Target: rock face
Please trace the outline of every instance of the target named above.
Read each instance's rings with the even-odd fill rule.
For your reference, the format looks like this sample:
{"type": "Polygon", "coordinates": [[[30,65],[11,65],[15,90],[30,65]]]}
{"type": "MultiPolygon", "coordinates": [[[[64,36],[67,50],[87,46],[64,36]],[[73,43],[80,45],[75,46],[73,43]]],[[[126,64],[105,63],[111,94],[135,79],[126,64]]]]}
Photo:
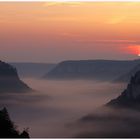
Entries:
{"type": "Polygon", "coordinates": [[[27,131],[25,130],[21,133],[17,130],[16,129],[15,125],[13,123],[10,119],[9,115],[6,108],[5,108],[1,110],[0,111],[0,138],[29,138],[29,135],[27,131]]]}
{"type": "Polygon", "coordinates": [[[66,61],[62,62],[57,65],[50,71],[44,76],[44,78],[53,79],[86,79],[103,80],[107,80],[111,81],[117,78],[123,74],[127,73],[139,63],[140,62],[135,60],[133,61],[122,61],[104,60],[82,60],[80,61],[66,61]]]}
{"type": "Polygon", "coordinates": [[[17,73],[17,70],[15,68],[8,64],[4,62],[0,61],[0,93],[9,93],[24,92],[32,91],[31,90],[25,83],[21,81],[17,73]]]}
{"type": "Polygon", "coordinates": [[[107,105],[109,106],[118,107],[120,106],[125,107],[132,107],[139,108],[140,106],[140,71],[139,71],[133,76],[132,76],[130,81],[127,87],[118,98],[115,99],[110,101],[107,105]]]}

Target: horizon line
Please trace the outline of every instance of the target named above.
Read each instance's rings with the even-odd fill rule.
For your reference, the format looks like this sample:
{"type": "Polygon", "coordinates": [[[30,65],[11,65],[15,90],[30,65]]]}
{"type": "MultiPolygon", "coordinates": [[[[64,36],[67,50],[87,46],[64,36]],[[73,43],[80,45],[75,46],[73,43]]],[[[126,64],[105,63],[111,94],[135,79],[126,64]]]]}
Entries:
{"type": "MultiPolygon", "coordinates": [[[[71,59],[61,60],[58,62],[51,62],[37,61],[9,61],[3,60],[9,63],[42,63],[45,64],[43,63],[47,64],[45,63],[52,64],[66,61],[90,61],[99,60],[112,61],[131,61],[140,60],[140,58],[130,59],[103,59],[97,58],[99,59],[71,59]]],[[[3,61],[2,59],[1,61],[3,61]]]]}

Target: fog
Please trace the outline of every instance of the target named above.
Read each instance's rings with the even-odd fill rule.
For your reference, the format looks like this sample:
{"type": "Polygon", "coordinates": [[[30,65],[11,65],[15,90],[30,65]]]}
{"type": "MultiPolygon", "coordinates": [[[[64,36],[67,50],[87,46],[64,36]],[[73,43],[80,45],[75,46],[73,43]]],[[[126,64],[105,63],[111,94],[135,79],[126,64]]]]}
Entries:
{"type": "Polygon", "coordinates": [[[124,109],[118,108],[120,109],[116,109],[108,107],[103,107],[98,110],[94,110],[92,113],[85,116],[79,120],[70,127],[78,133],[75,133],[76,137],[89,138],[140,138],[140,132],[139,134],[140,128],[140,113],[138,110],[124,109]]]}
{"type": "Polygon", "coordinates": [[[74,137],[77,132],[73,131],[69,125],[74,122],[75,122],[80,118],[99,108],[112,99],[118,96],[124,89],[126,85],[124,84],[116,84],[105,82],[101,82],[82,80],[59,81],[51,80],[28,79],[23,79],[28,85],[36,91],[32,93],[6,94],[0,95],[0,106],[3,107],[3,106],[7,107],[11,118],[18,127],[18,129],[22,130],[25,128],[29,128],[30,137],[34,138],[61,137],[74,137]]]}

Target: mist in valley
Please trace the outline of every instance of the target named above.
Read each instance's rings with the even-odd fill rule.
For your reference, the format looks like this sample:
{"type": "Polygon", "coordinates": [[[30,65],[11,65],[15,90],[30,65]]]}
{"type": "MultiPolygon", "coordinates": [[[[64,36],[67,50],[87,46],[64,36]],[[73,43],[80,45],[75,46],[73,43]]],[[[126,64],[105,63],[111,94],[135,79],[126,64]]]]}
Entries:
{"type": "Polygon", "coordinates": [[[36,92],[29,93],[1,94],[0,97],[0,104],[2,108],[4,106],[8,108],[11,117],[20,130],[24,128],[29,128],[30,137],[34,138],[41,137],[39,138],[48,137],[74,137],[76,134],[75,130],[68,127],[70,123],[76,122],[80,118],[92,112],[102,106],[113,98],[118,96],[124,88],[126,84],[116,84],[105,82],[101,82],[82,80],[69,80],[71,81],[65,80],[66,81],[58,80],[44,80],[25,78],[27,79],[23,79],[29,86],[36,90],[36,92]]]}

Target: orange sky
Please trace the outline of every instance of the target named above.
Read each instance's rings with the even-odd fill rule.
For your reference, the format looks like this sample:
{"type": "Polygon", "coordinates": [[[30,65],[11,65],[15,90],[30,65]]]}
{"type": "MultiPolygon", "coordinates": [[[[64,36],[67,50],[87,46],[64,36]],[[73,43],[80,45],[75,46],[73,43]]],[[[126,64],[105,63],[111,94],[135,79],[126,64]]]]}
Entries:
{"type": "Polygon", "coordinates": [[[17,3],[4,3],[0,2],[0,42],[1,46],[0,51],[0,55],[2,60],[11,61],[22,61],[45,62],[58,62],[63,60],[72,59],[135,59],[140,52],[140,2],[75,2],[55,3],[41,2],[35,3],[31,2],[17,3]]]}

